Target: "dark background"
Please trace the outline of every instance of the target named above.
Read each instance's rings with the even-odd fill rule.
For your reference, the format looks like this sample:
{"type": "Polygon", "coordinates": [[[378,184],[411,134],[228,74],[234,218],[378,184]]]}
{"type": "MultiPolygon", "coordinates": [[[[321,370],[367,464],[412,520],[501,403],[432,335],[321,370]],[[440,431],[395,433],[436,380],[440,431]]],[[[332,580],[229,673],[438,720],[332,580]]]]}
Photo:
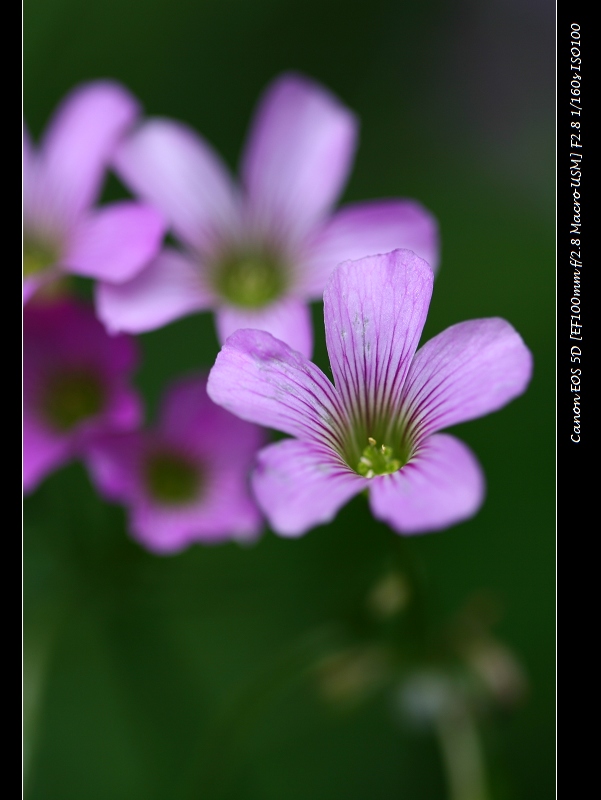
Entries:
{"type": "MultiPolygon", "coordinates": [[[[343,201],[402,195],[419,199],[439,218],[443,259],[424,338],[468,317],[503,316],[516,327],[534,353],[535,373],[528,393],[494,415],[457,427],[457,434],[475,450],[486,472],[489,496],[477,518],[447,531],[406,540],[406,552],[428,585],[430,618],[444,623],[473,595],[484,590],[501,611],[494,633],[513,649],[528,675],[528,695],[514,711],[495,714],[483,724],[487,763],[493,775],[493,800],[551,798],[554,784],[554,4],[540,0],[365,1],[361,0],[109,0],[93,4],[67,0],[24,0],[24,109],[29,128],[38,137],[58,101],[77,83],[105,76],[122,81],[141,101],[147,113],[180,118],[203,132],[235,170],[252,109],[265,84],[284,69],[297,69],[322,82],[359,114],[362,127],[356,164],[343,201]]],[[[118,800],[199,797],[238,800],[353,800],[377,799],[438,800],[447,796],[434,737],[398,723],[390,691],[375,693],[367,702],[342,709],[324,703],[314,681],[279,679],[297,642],[354,615],[398,544],[396,534],[372,520],[363,498],[357,498],[330,524],[292,542],[267,532],[255,546],[194,547],[170,559],[150,556],[127,537],[125,513],[97,499],[80,464],[71,465],[50,478],[25,504],[26,714],[34,732],[27,753],[27,800],[118,800]]],[[[137,377],[152,416],[166,383],[183,372],[210,367],[218,348],[210,315],[198,315],[141,338],[145,360],[137,377]]],[[[315,306],[317,362],[325,364],[320,305],[315,306]]],[[[106,199],[123,193],[114,178],[107,184],[106,199]]]]}

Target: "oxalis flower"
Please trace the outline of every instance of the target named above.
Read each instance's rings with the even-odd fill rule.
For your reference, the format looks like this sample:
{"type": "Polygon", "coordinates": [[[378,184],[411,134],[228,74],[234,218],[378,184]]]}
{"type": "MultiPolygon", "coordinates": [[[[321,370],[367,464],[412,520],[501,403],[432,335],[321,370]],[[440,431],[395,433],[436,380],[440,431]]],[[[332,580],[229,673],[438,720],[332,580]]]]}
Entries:
{"type": "Polygon", "coordinates": [[[433,274],[427,263],[406,249],[337,266],[324,293],[326,341],[335,385],[311,362],[265,331],[240,330],[226,341],[209,376],[208,391],[211,399],[243,418],[296,436],[261,449],[252,481],[254,492],[274,531],[293,537],[332,519],[344,502],[366,489],[373,514],[400,533],[415,534],[446,527],[474,515],[483,500],[484,484],[482,472],[472,452],[455,437],[437,431],[496,410],[524,391],[531,375],[531,354],[510,324],[499,318],[471,320],[451,326],[416,351],[431,297],[433,274]]]}
{"type": "Polygon", "coordinates": [[[141,405],[138,395],[130,386],[130,378],[137,361],[135,342],[128,336],[109,336],[91,308],[84,304],[63,300],[55,303],[31,303],[24,309],[23,320],[23,486],[26,493],[31,492],[47,474],[74,458],[82,457],[93,438],[110,431],[128,430],[136,427],[141,421],[141,405]]]}
{"type": "Polygon", "coordinates": [[[206,142],[183,124],[163,119],[146,120],[119,148],[114,162],[118,174],[133,191],[163,210],[184,250],[165,249],[153,263],[130,282],[117,286],[101,285],[97,295],[98,313],[109,329],[136,333],[156,328],[186,314],[205,309],[215,309],[219,340],[223,341],[238,328],[258,328],[268,331],[309,357],[312,349],[312,330],[307,301],[320,298],[332,269],[343,260],[408,246],[435,266],[438,260],[437,224],[420,204],[409,200],[388,200],[350,205],[332,215],[331,211],[346,182],[355,151],[358,124],[353,114],[325,89],[301,76],[286,74],[271,84],[259,105],[242,158],[240,189],[235,185],[222,161],[206,142]]]}
{"type": "Polygon", "coordinates": [[[214,404],[206,395],[206,376],[183,378],[171,386],[165,396],[158,424],[152,429],[101,438],[87,452],[87,464],[93,481],[102,495],[129,508],[129,528],[133,536],[150,550],[159,553],[177,552],[194,542],[212,543],[230,539],[245,540],[255,539],[262,527],[262,517],[250,493],[249,473],[256,452],[265,442],[264,432],[259,428],[235,417],[214,404]]]}
{"type": "Polygon", "coordinates": [[[129,279],[158,252],[165,229],[164,219],[155,208],[138,202],[127,201],[108,204],[98,210],[93,208],[101,189],[107,165],[118,140],[138,115],[138,104],[121,86],[110,82],[101,81],[80,86],[64,100],[47,129],[39,149],[34,149],[25,127],[23,149],[23,242],[24,303],[39,288],[67,273],[115,282],[129,279]]]}

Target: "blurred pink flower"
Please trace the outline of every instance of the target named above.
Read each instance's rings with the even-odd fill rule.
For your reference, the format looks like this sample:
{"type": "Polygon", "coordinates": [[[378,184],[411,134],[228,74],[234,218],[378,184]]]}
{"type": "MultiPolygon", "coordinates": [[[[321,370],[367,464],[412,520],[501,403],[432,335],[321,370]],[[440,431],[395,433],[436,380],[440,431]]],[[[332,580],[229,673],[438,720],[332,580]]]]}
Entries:
{"type": "Polygon", "coordinates": [[[110,436],[97,440],[87,455],[87,464],[93,481],[101,494],[128,507],[130,532],[147,548],[158,553],[176,552],[195,542],[210,543],[233,539],[254,540],[262,528],[262,517],[250,494],[249,473],[256,452],[265,442],[264,432],[258,427],[240,420],[213,403],[206,394],[206,376],[185,378],[172,385],[166,394],[158,424],[154,429],[110,436]]]}
{"type": "Polygon", "coordinates": [[[102,432],[134,429],[141,422],[141,404],[137,394],[129,385],[129,379],[138,359],[134,340],[127,336],[109,336],[89,306],[71,301],[61,301],[56,303],[31,303],[24,309],[23,328],[23,484],[25,493],[32,492],[46,475],[73,458],[82,456],[90,442],[102,432]]]}
{"type": "Polygon", "coordinates": [[[136,101],[118,84],[102,81],[83,85],[70,93],[60,106],[47,129],[39,149],[35,151],[25,127],[23,147],[23,298],[25,303],[37,289],[67,272],[111,282],[120,282],[131,278],[158,252],[165,229],[163,217],[154,207],[131,201],[112,203],[97,209],[92,208],[99,196],[108,162],[119,139],[135,120],[139,110],[136,101]]]}
{"type": "Polygon", "coordinates": [[[214,309],[221,342],[240,327],[265,329],[309,357],[312,350],[312,330],[307,300],[320,299],[331,270],[342,261],[403,247],[410,248],[436,268],[438,260],[437,224],[431,214],[415,201],[392,199],[350,205],[335,213],[331,211],[346,182],[354,156],[358,125],[354,115],[324,88],[297,74],[284,74],[269,86],[256,111],[242,159],[240,188],[233,182],[225,165],[207,143],[185,125],[164,119],[147,120],[120,145],[115,161],[118,174],[133,191],[162,210],[185,250],[165,249],[152,264],[126,284],[98,286],[96,309],[109,329],[135,333],[154,329],[182,316],[203,309],[214,309]]]}

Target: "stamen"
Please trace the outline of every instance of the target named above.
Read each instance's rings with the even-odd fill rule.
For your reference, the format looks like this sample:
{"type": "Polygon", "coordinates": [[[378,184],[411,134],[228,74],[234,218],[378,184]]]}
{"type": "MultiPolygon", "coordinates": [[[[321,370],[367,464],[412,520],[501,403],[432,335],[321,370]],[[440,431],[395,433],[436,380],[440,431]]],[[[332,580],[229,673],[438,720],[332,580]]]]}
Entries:
{"type": "Polygon", "coordinates": [[[356,470],[359,474],[369,479],[376,476],[390,474],[397,471],[401,468],[402,464],[401,460],[397,457],[392,448],[383,444],[378,449],[376,440],[372,437],[368,437],[368,445],[363,451],[360,457],[356,470]]]}

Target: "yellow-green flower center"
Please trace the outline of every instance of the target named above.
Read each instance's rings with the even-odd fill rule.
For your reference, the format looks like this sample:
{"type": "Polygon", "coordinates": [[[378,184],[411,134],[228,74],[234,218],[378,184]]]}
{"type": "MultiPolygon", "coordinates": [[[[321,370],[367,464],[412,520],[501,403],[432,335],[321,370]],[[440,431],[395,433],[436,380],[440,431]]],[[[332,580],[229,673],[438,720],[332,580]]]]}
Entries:
{"type": "Polygon", "coordinates": [[[46,387],[43,399],[42,408],[43,414],[50,425],[58,431],[68,431],[81,422],[100,413],[104,408],[106,401],[105,391],[99,376],[87,370],[71,370],[56,374],[50,379],[46,387]]]}
{"type": "Polygon", "coordinates": [[[23,277],[29,277],[38,274],[57,262],[58,258],[58,248],[48,243],[41,240],[25,237],[23,245],[23,277]]]}
{"type": "Polygon", "coordinates": [[[165,505],[184,505],[196,499],[199,495],[202,488],[203,478],[198,464],[194,463],[184,455],[174,452],[159,452],[151,455],[145,465],[144,477],[147,490],[153,499],[165,505]]]}
{"type": "Polygon", "coordinates": [[[282,295],[286,287],[286,270],[281,260],[268,253],[235,253],[222,258],[214,268],[214,286],[219,295],[234,305],[249,308],[259,308],[272,302],[282,295]]]}
{"type": "Polygon", "coordinates": [[[356,470],[359,474],[367,478],[372,478],[376,476],[390,474],[399,470],[405,463],[402,458],[397,456],[392,447],[383,444],[378,445],[375,439],[368,437],[368,444],[364,449],[359,459],[356,470]]]}

